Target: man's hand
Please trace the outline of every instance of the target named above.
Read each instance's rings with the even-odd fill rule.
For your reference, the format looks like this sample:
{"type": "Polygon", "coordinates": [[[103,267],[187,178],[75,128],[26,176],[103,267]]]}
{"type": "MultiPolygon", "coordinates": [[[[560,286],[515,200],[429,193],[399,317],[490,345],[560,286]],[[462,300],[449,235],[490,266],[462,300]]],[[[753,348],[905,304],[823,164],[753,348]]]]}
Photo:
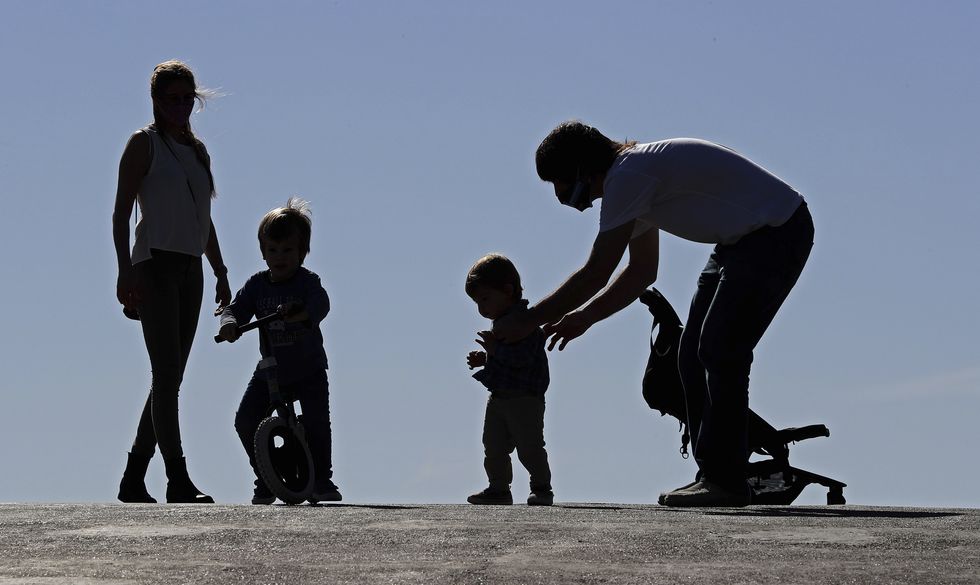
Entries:
{"type": "Polygon", "coordinates": [[[582,311],[575,311],[566,315],[556,323],[543,326],[544,333],[551,338],[547,349],[551,351],[559,341],[558,350],[562,351],[569,341],[580,336],[591,327],[595,323],[582,311]]]}
{"type": "Polygon", "coordinates": [[[496,346],[497,340],[491,331],[478,331],[479,339],[474,340],[486,351],[487,356],[493,356],[496,346]]]}
{"type": "Polygon", "coordinates": [[[227,342],[232,343],[236,341],[240,336],[237,325],[233,323],[227,323],[220,328],[218,335],[227,342]]]}
{"type": "Polygon", "coordinates": [[[482,367],[486,365],[487,361],[487,354],[482,351],[477,351],[475,350],[470,352],[467,357],[467,364],[471,370],[475,368],[482,367]]]}

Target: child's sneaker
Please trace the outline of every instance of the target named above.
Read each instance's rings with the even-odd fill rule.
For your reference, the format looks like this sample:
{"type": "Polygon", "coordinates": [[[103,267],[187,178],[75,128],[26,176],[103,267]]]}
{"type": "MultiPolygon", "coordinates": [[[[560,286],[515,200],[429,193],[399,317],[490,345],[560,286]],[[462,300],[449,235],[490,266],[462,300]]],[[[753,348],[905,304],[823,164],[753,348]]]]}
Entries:
{"type": "Polygon", "coordinates": [[[554,501],[554,495],[552,491],[548,490],[549,491],[538,491],[532,492],[527,499],[527,505],[532,506],[552,506],[554,501]]]}
{"type": "Polygon", "coordinates": [[[316,504],[322,502],[338,502],[342,501],[342,495],[338,489],[334,488],[322,492],[314,491],[307,500],[310,504],[316,504]]]}
{"type": "Polygon", "coordinates": [[[487,488],[480,492],[472,495],[467,498],[467,503],[478,505],[513,505],[512,493],[508,490],[498,490],[487,488]]]}
{"type": "Polygon", "coordinates": [[[313,492],[307,500],[311,504],[316,504],[320,502],[338,502],[342,501],[342,496],[337,487],[332,481],[329,481],[321,487],[314,488],[313,492]]]}
{"type": "Polygon", "coordinates": [[[274,503],[277,498],[266,485],[262,480],[256,480],[251,503],[254,505],[269,505],[274,503]]]}

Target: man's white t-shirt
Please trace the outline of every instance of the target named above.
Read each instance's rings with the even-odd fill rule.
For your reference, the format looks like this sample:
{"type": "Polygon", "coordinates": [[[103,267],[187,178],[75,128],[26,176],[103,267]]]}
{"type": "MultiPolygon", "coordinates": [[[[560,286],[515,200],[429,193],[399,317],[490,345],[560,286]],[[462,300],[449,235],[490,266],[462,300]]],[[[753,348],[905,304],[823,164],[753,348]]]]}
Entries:
{"type": "Polygon", "coordinates": [[[634,237],[652,228],[660,229],[685,239],[697,242],[731,244],[747,234],[764,226],[778,226],[787,221],[803,201],[801,194],[771,173],[727,147],[699,139],[678,138],[632,146],[617,157],[606,176],[600,214],[600,232],[610,230],[635,219],[634,237]]]}

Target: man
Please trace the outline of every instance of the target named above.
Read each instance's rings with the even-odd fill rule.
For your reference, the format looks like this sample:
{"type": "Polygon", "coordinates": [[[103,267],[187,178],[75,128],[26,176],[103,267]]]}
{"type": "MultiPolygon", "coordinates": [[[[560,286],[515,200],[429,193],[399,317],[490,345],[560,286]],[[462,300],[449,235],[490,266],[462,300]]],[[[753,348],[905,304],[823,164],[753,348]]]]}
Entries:
{"type": "Polygon", "coordinates": [[[501,340],[517,339],[540,324],[551,338],[549,348],[563,349],[568,342],[586,332],[591,326],[631,304],[657,277],[660,229],[692,241],[716,244],[700,277],[679,349],[679,366],[688,403],[688,419],[694,438],[694,454],[700,470],[696,482],[661,495],[660,503],[670,506],[745,506],[752,495],[744,479],[749,454],[747,444],[748,382],[753,350],[800,275],[813,243],[813,223],[802,196],[779,178],[727,147],[697,139],[675,139],[643,144],[614,142],[592,127],[575,121],[562,123],[549,134],[537,149],[536,164],[540,179],[552,183],[559,202],[583,211],[602,198],[599,232],[587,262],[554,291],[528,311],[495,324],[494,334],[501,340]],[[630,257],[625,268],[606,286],[627,249],[630,257]]]}

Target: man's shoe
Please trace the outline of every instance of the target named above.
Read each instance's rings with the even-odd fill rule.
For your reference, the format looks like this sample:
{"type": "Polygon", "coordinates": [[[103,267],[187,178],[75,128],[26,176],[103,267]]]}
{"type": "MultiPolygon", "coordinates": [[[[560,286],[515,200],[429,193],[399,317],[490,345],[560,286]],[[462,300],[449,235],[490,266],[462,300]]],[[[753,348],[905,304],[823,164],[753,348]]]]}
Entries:
{"type": "Polygon", "coordinates": [[[702,480],[685,489],[681,489],[665,494],[663,505],[671,507],[743,507],[749,505],[751,500],[751,493],[749,488],[746,484],[743,489],[737,490],[728,489],[707,480],[702,480]]]}
{"type": "Polygon", "coordinates": [[[540,491],[532,492],[527,499],[527,505],[532,506],[552,506],[554,501],[554,496],[553,492],[549,490],[550,491],[540,491]]]}
{"type": "Polygon", "coordinates": [[[692,487],[700,481],[699,479],[695,479],[695,480],[681,487],[676,489],[669,492],[664,492],[659,494],[658,503],[661,505],[666,505],[665,503],[666,499],[670,494],[690,489],[692,487]]]}
{"type": "Polygon", "coordinates": [[[512,493],[508,490],[496,490],[487,488],[482,491],[472,495],[467,498],[467,503],[478,505],[513,505],[512,493]]]}

